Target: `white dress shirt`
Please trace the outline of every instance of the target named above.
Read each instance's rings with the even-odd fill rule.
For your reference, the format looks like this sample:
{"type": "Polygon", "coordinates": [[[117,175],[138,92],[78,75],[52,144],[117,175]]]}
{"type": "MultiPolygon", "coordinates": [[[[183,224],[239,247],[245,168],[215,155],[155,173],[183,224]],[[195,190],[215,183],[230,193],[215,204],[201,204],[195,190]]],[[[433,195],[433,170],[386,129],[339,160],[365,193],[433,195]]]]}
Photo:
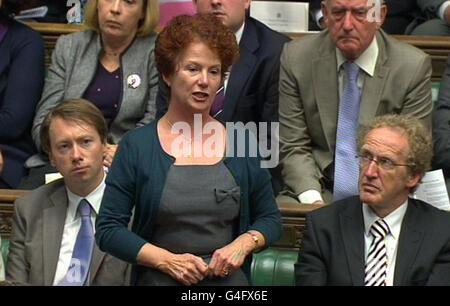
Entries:
{"type": "Polygon", "coordinates": [[[68,196],[68,205],[64,228],[57,267],[53,283],[53,285],[57,285],[62,280],[63,280],[68,270],[72,257],[73,251],[78,233],[81,226],[81,219],[77,210],[79,203],[82,199],[86,199],[90,204],[94,212],[91,217],[93,228],[95,234],[95,220],[100,208],[101,202],[105,187],[105,176],[97,188],[85,197],[81,197],[73,193],[68,189],[66,188],[68,196]]]}
{"type": "MultiPolygon", "coordinates": [[[[386,286],[393,286],[394,275],[398,245],[402,222],[407,209],[407,205],[408,199],[402,205],[382,219],[388,224],[390,231],[385,238],[387,253],[387,269],[386,286]]],[[[363,204],[364,229],[365,245],[365,260],[367,259],[369,248],[373,240],[373,236],[370,233],[370,229],[372,225],[376,220],[380,219],[367,204],[363,204]]]]}
{"type": "MultiPolygon", "coordinates": [[[[368,48],[353,62],[359,66],[360,70],[357,81],[358,89],[362,90],[364,83],[365,75],[370,75],[368,76],[373,77],[375,70],[379,50],[376,38],[375,36],[368,48]]],[[[342,54],[342,52],[336,47],[336,53],[338,77],[338,84],[339,96],[341,97],[345,87],[347,80],[342,64],[347,61],[342,54]]],[[[323,201],[322,197],[320,192],[316,190],[307,190],[299,195],[298,198],[301,203],[313,203],[316,201],[323,201]]]]}

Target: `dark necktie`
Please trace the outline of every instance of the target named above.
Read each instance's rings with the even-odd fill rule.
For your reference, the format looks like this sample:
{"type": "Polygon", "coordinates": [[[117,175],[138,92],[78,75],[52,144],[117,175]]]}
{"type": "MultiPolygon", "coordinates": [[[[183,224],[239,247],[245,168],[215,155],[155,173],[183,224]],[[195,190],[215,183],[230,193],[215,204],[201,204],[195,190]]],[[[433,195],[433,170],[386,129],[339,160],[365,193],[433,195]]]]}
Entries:
{"type": "Polygon", "coordinates": [[[358,188],[359,166],[358,161],[356,157],[357,153],[357,140],[360,99],[360,92],[357,83],[357,79],[359,72],[359,67],[355,64],[347,61],[343,66],[347,76],[347,83],[339,103],[339,110],[337,126],[335,158],[334,187],[333,195],[335,200],[341,199],[358,194],[358,188]]]}
{"type": "Polygon", "coordinates": [[[94,233],[91,218],[91,207],[87,200],[82,199],[79,204],[78,209],[81,219],[81,226],[77,236],[76,242],[73,251],[70,265],[65,277],[58,285],[61,286],[83,286],[86,282],[89,272],[90,263],[94,245],[94,233]]]}
{"type": "Polygon", "coordinates": [[[224,92],[224,86],[221,86],[218,91],[217,90],[216,96],[211,108],[210,114],[214,117],[215,117],[223,111],[224,101],[225,97],[224,92]]]}

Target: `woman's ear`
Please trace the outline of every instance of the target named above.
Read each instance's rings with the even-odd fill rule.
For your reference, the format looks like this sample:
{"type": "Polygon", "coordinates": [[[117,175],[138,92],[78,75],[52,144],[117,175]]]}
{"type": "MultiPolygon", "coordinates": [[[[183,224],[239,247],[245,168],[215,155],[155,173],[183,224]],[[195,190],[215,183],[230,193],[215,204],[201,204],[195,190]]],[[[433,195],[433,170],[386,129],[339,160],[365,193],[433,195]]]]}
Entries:
{"type": "Polygon", "coordinates": [[[170,86],[171,88],[171,85],[169,77],[167,77],[163,74],[162,76],[163,80],[169,88],[170,86]]]}

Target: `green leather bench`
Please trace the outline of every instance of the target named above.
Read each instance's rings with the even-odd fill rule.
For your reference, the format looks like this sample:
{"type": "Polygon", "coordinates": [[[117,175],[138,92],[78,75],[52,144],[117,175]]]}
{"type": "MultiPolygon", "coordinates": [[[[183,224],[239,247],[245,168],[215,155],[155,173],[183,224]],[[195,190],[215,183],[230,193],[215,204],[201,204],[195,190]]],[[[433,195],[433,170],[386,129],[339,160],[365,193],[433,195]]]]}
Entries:
{"type": "MultiPolygon", "coordinates": [[[[251,275],[254,286],[295,286],[294,269],[294,264],[297,260],[297,252],[273,249],[269,248],[259,253],[253,255],[253,260],[251,266],[251,275]]],[[[9,245],[9,240],[3,238],[2,241],[1,250],[4,262],[6,262],[9,245]]]]}
{"type": "Polygon", "coordinates": [[[268,248],[262,252],[254,254],[251,266],[251,276],[253,284],[257,286],[294,286],[295,284],[294,264],[297,260],[298,256],[298,252],[268,248]]]}

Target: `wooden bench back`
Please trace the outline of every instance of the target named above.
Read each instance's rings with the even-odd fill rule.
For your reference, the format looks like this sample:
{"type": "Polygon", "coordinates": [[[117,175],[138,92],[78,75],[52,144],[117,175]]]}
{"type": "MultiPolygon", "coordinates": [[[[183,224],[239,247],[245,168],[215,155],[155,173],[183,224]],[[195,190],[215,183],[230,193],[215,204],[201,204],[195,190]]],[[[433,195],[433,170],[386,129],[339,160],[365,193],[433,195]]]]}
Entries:
{"type": "MultiPolygon", "coordinates": [[[[320,207],[320,205],[288,203],[279,203],[280,210],[283,218],[283,233],[281,238],[274,247],[287,250],[298,250],[300,243],[306,224],[306,214],[311,211],[320,207]]],[[[14,201],[28,193],[30,191],[24,190],[20,190],[0,189],[0,234],[2,238],[9,239],[11,232],[12,218],[14,210],[14,201]]]]}
{"type": "MultiPolygon", "coordinates": [[[[450,55],[450,37],[428,37],[404,35],[395,35],[394,37],[404,42],[412,45],[420,49],[431,56],[432,64],[433,69],[432,76],[432,82],[440,82],[446,66],[447,57],[450,55]]],[[[40,33],[45,41],[46,53],[46,66],[48,67],[51,63],[51,55],[55,47],[56,41],[60,35],[73,33],[85,29],[86,27],[78,25],[74,25],[55,23],[26,23],[31,27],[40,33]]],[[[297,33],[284,33],[293,39],[308,35],[313,35],[308,33],[301,34],[297,33]]]]}

